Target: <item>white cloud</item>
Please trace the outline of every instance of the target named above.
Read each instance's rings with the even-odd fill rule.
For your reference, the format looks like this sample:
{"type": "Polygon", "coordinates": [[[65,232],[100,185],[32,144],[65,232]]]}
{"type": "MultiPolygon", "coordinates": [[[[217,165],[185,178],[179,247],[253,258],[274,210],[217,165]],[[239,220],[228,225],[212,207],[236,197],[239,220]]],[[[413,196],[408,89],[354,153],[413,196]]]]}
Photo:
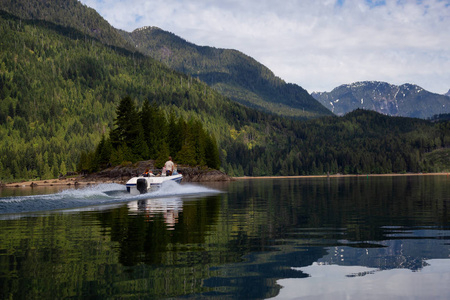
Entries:
{"type": "Polygon", "coordinates": [[[168,0],[164,1],[122,0],[107,3],[99,0],[80,0],[85,4],[95,9],[115,27],[129,31],[144,26],[156,26],[176,34],[195,44],[237,49],[254,58],[268,67],[278,76],[289,82],[297,83],[309,91],[328,91],[341,84],[365,80],[378,80],[396,84],[407,82],[417,84],[432,92],[445,93],[450,87],[450,0],[397,1],[337,0],[289,0],[281,2],[273,0],[245,1],[226,0],[220,1],[196,0],[168,0]]]}
{"type": "Polygon", "coordinates": [[[397,269],[379,270],[362,266],[346,265],[321,265],[317,263],[301,268],[291,268],[309,275],[307,278],[291,278],[278,280],[277,283],[283,287],[274,299],[314,299],[318,298],[329,299],[437,299],[448,297],[448,284],[450,277],[448,270],[450,264],[448,259],[432,259],[426,261],[427,265],[418,273],[407,269],[397,269]]]}

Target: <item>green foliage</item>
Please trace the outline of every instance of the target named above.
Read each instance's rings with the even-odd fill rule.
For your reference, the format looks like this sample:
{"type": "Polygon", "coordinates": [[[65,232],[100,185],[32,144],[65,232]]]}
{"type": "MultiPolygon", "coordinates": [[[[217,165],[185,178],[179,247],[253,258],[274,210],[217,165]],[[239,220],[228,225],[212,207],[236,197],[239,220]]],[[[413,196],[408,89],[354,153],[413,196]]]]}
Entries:
{"type": "Polygon", "coordinates": [[[139,112],[130,97],[126,96],[120,102],[116,111],[116,117],[114,121],[115,127],[110,134],[109,139],[102,138],[93,154],[89,154],[83,157],[83,164],[79,165],[86,168],[79,171],[97,171],[108,166],[121,164],[125,161],[135,162],[139,160],[155,159],[156,168],[162,168],[167,159],[172,153],[176,153],[175,159],[180,163],[195,166],[206,166],[208,161],[211,168],[220,168],[219,154],[213,138],[203,129],[203,125],[198,121],[190,121],[186,123],[181,116],[178,121],[179,126],[175,122],[175,114],[171,113],[168,122],[161,109],[154,104],[150,105],[145,101],[142,108],[139,112]],[[149,152],[150,146],[159,145],[153,148],[155,154],[151,156],[149,152]],[[154,131],[144,133],[144,128],[154,131]],[[207,150],[212,151],[207,154],[207,150]]]}
{"type": "Polygon", "coordinates": [[[133,145],[138,138],[140,131],[139,125],[138,113],[135,107],[134,101],[128,96],[121,100],[119,105],[116,111],[116,117],[114,123],[115,128],[111,132],[110,137],[112,145],[116,148],[121,144],[125,144],[129,147],[133,145]]]}
{"type": "MultiPolygon", "coordinates": [[[[176,70],[200,79],[226,96],[249,107],[264,111],[286,116],[305,119],[331,115],[330,111],[312,97],[309,93],[299,86],[294,84],[288,84],[273,74],[269,69],[250,57],[236,50],[219,49],[194,45],[175,35],[155,27],[148,27],[136,30],[131,33],[121,32],[122,36],[138,47],[140,51],[166,64],[176,70]]],[[[187,84],[192,84],[192,77],[189,77],[187,84]]]]}
{"type": "Polygon", "coordinates": [[[85,170],[89,172],[127,161],[153,158],[165,160],[169,154],[179,163],[206,165],[216,168],[220,166],[231,175],[298,175],[334,173],[376,173],[432,171],[444,170],[442,166],[433,162],[434,156],[425,157],[426,153],[450,146],[450,123],[401,118],[391,118],[375,113],[359,110],[342,117],[328,117],[306,121],[287,119],[246,107],[226,98],[196,78],[178,73],[143,55],[106,45],[76,30],[47,22],[27,21],[0,11],[0,30],[2,37],[0,44],[0,175],[1,181],[54,177],[63,171],[85,170]]]}
{"type": "MultiPolygon", "coordinates": [[[[23,20],[0,11],[0,29],[2,36],[0,47],[0,143],[1,180],[36,178],[58,173],[63,160],[67,171],[74,171],[78,167],[83,170],[94,170],[102,166],[91,166],[86,163],[93,160],[87,153],[93,152],[101,139],[113,126],[113,121],[121,95],[127,93],[140,105],[150,99],[163,109],[146,126],[152,129],[143,130],[148,150],[148,156],[154,157],[160,152],[158,140],[167,135],[162,128],[168,128],[160,122],[166,122],[165,111],[171,111],[185,118],[198,117],[215,135],[226,138],[228,130],[226,118],[220,114],[240,116],[246,110],[232,103],[200,82],[180,86],[180,77],[187,78],[142,55],[106,46],[76,31],[45,22],[23,20]],[[146,136],[153,132],[157,136],[146,136]],[[52,155],[42,156],[45,152],[52,155]]],[[[135,145],[127,144],[129,140],[118,132],[117,138],[125,141],[125,145],[117,146],[118,140],[111,141],[121,150],[113,155],[119,163],[132,150],[137,159],[146,155],[145,145],[138,138],[135,145]]],[[[238,126],[241,121],[231,122],[238,126]]]]}
{"type": "Polygon", "coordinates": [[[219,152],[216,140],[213,136],[207,135],[205,137],[205,155],[206,165],[210,167],[215,169],[219,169],[220,167],[220,159],[219,152]]]}
{"type": "Polygon", "coordinates": [[[427,166],[429,172],[450,172],[450,149],[446,148],[448,149],[437,149],[431,152],[426,153],[423,157],[423,164],[427,166]]]}
{"type": "MultiPolygon", "coordinates": [[[[77,0],[0,0],[0,5],[1,9],[25,19],[45,20],[60,25],[64,33],[68,33],[72,35],[79,34],[82,39],[87,35],[93,37],[105,44],[125,48],[132,49],[132,46],[105,20],[93,9],[82,4],[77,0]],[[75,29],[81,32],[76,33],[75,29]]],[[[34,21],[38,23],[44,22],[34,21]]]]}
{"type": "Polygon", "coordinates": [[[158,168],[162,168],[167,160],[169,156],[169,151],[167,143],[165,141],[163,142],[162,143],[160,149],[157,155],[157,157],[155,161],[155,166],[158,168]]]}
{"type": "Polygon", "coordinates": [[[262,176],[267,175],[266,171],[270,169],[273,175],[307,175],[331,173],[356,174],[383,173],[434,172],[447,170],[447,165],[443,163],[430,163],[438,158],[426,154],[431,151],[450,148],[450,122],[443,122],[434,124],[424,120],[396,117],[389,117],[373,112],[361,110],[357,110],[343,117],[332,117],[313,120],[305,122],[292,122],[284,125],[290,129],[285,131],[285,140],[279,139],[274,145],[258,146],[251,149],[236,141],[227,150],[225,170],[231,174],[238,174],[241,165],[246,175],[262,176]]]}

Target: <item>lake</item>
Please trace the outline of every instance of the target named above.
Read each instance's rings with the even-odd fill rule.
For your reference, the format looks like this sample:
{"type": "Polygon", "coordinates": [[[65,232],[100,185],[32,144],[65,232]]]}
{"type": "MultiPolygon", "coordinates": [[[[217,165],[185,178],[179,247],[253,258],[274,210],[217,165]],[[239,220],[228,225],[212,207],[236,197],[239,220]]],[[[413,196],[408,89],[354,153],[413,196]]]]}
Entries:
{"type": "Polygon", "coordinates": [[[105,184],[75,189],[46,188],[0,189],[0,299],[105,299],[192,298],[239,299],[450,299],[450,178],[446,176],[386,176],[374,177],[263,179],[241,180],[225,183],[166,185],[161,190],[144,195],[132,196],[126,193],[125,185],[105,184]]]}

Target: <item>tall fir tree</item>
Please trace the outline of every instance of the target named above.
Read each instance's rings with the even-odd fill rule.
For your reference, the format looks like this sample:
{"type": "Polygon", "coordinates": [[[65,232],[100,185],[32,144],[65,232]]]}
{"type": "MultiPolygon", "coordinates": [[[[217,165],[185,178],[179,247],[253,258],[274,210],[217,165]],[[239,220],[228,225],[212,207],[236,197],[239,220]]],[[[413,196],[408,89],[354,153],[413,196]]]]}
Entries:
{"type": "MultiPolygon", "coordinates": [[[[114,129],[110,132],[109,139],[103,136],[93,153],[82,153],[78,169],[93,172],[111,165],[117,165],[127,161],[135,162],[139,160],[155,159],[155,166],[161,169],[170,155],[179,163],[194,166],[208,166],[216,169],[220,168],[220,158],[216,140],[205,131],[201,121],[192,119],[187,122],[180,116],[177,120],[174,113],[170,113],[167,120],[165,114],[156,104],[145,101],[140,111],[136,109],[133,100],[127,96],[121,100],[116,110],[117,116],[114,121],[114,129]]],[[[38,163],[42,170],[47,159],[45,155],[38,163]]]]}
{"type": "Polygon", "coordinates": [[[114,147],[117,147],[122,144],[126,144],[127,146],[131,146],[139,135],[139,116],[134,103],[130,96],[125,96],[120,102],[117,108],[116,113],[116,117],[114,121],[115,128],[111,131],[110,136],[111,142],[114,147]]]}
{"type": "Polygon", "coordinates": [[[169,153],[169,147],[168,145],[165,141],[161,143],[160,149],[158,153],[157,157],[155,161],[155,166],[158,168],[162,168],[167,160],[170,154],[169,153]]]}
{"type": "Polygon", "coordinates": [[[142,126],[139,122],[139,131],[138,135],[133,142],[132,147],[133,152],[134,156],[134,160],[145,160],[150,158],[149,155],[149,148],[146,142],[144,134],[142,127],[142,126]]]}
{"type": "Polygon", "coordinates": [[[168,128],[168,142],[170,153],[170,155],[174,157],[176,160],[176,154],[181,150],[182,140],[182,126],[180,122],[176,120],[175,114],[172,111],[169,115],[168,128]]]}
{"type": "Polygon", "coordinates": [[[206,165],[211,168],[215,169],[219,169],[220,167],[220,159],[219,152],[216,140],[212,135],[206,135],[205,140],[205,157],[206,165]]]}
{"type": "Polygon", "coordinates": [[[192,166],[196,166],[197,164],[196,158],[195,143],[194,136],[192,132],[189,127],[190,126],[187,126],[183,140],[182,146],[180,150],[177,154],[177,159],[180,163],[185,164],[192,166]]]}
{"type": "Polygon", "coordinates": [[[205,157],[205,141],[206,133],[204,130],[202,125],[199,120],[192,120],[188,123],[189,127],[190,132],[191,130],[192,139],[194,143],[195,158],[197,165],[201,165],[202,166],[206,164],[205,157]]]}

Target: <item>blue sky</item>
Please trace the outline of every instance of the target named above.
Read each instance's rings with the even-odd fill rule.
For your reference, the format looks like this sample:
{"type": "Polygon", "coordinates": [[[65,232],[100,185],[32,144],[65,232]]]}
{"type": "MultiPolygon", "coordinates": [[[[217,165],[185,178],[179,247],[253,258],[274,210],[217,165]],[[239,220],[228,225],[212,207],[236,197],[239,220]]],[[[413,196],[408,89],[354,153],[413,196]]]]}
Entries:
{"type": "Polygon", "coordinates": [[[339,85],[368,80],[385,81],[394,84],[412,83],[433,92],[442,94],[450,90],[450,0],[285,0],[281,2],[273,0],[224,0],[220,1],[202,0],[116,0],[112,1],[96,0],[80,0],[84,4],[95,9],[113,26],[130,32],[144,26],[156,26],[171,32],[195,44],[221,48],[236,49],[254,58],[268,67],[279,77],[290,83],[295,83],[310,91],[330,91],[339,85]]]}

